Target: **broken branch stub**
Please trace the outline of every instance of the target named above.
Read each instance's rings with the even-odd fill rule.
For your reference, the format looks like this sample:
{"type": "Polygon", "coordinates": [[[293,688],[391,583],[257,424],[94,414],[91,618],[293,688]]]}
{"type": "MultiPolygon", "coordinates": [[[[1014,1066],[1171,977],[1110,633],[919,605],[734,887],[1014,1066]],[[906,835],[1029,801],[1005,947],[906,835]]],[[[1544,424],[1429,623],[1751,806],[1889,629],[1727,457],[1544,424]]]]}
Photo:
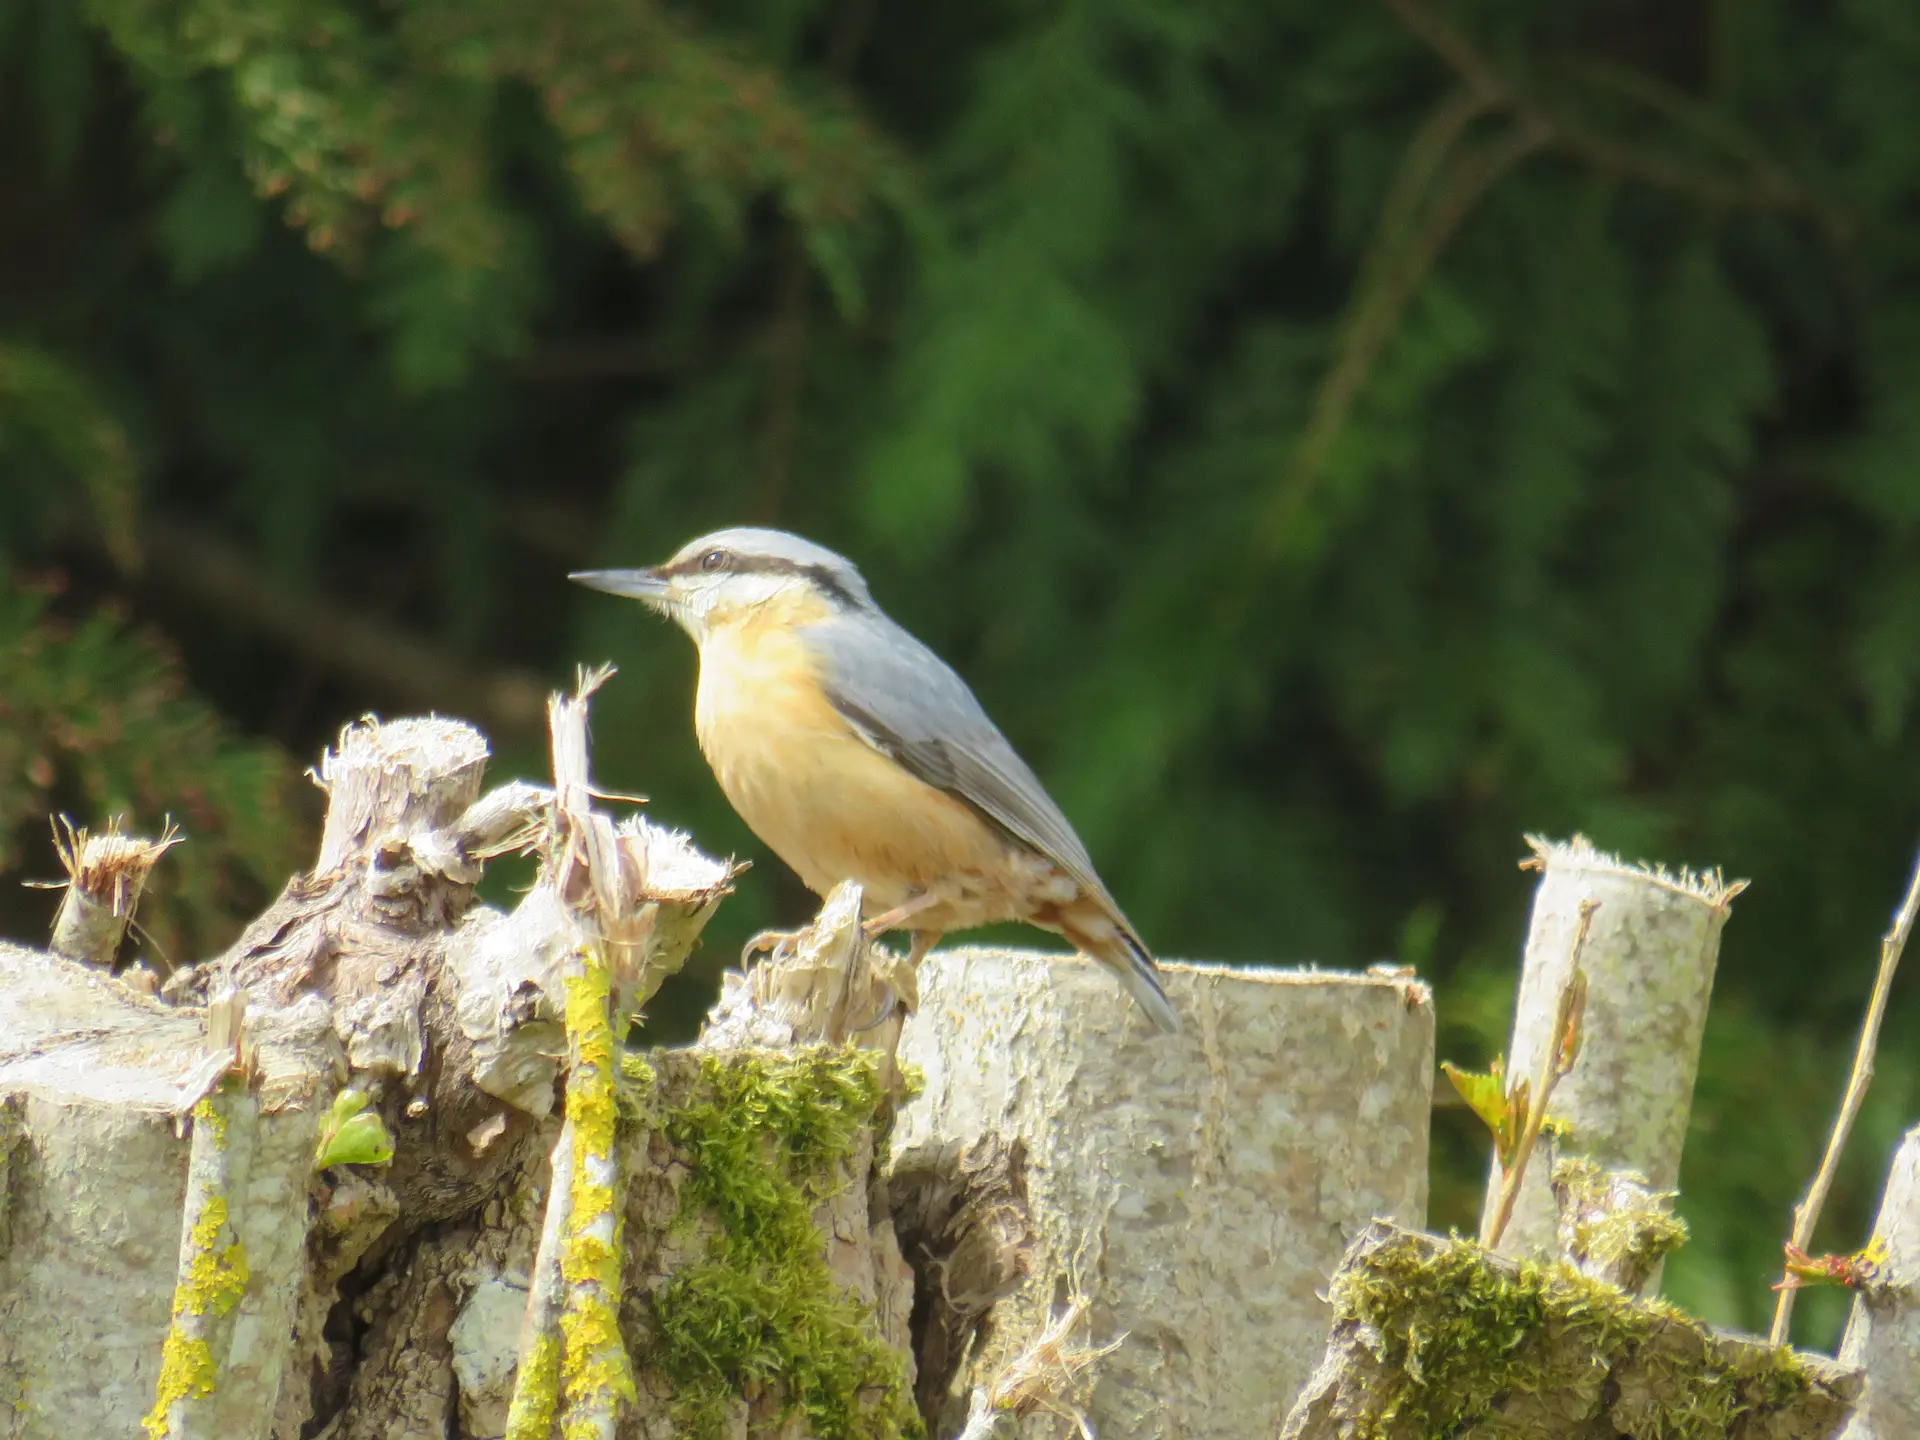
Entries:
{"type": "Polygon", "coordinates": [[[55,845],[69,880],[53,925],[50,950],[66,958],[110,969],[134,917],[148,877],[159,860],[180,838],[170,825],[158,841],[120,834],[115,823],[105,833],[91,834],[62,817],[55,823],[55,845]]]}
{"type": "Polygon", "coordinates": [[[926,1307],[964,1296],[940,1334],[941,1353],[921,1352],[923,1406],[937,1432],[963,1425],[974,1388],[990,1385],[1071,1293],[1087,1297],[1090,1342],[1128,1338],[1096,1367],[1085,1413],[1102,1440],[1174,1436],[1231,1440],[1274,1432],[1324,1340],[1328,1316],[1320,1292],[1350,1235],[1378,1214],[1419,1224],[1425,1210],[1434,1016],[1425,986],[1388,977],[1166,965],[1163,979],[1185,1026],[1178,1037],[1156,1033],[1097,967],[1069,957],[971,948],[933,953],[919,970],[920,1006],[905,1027],[899,1057],[925,1074],[925,1090],[902,1107],[893,1135],[892,1187],[926,1307]],[[945,1189],[940,1225],[974,1247],[971,1259],[940,1252],[914,1218],[916,1192],[945,1189]],[[998,1191],[970,1223],[954,1224],[970,1186],[954,1169],[967,1154],[998,1191]]]}
{"type": "Polygon", "coordinates": [[[478,730],[462,722],[428,717],[382,722],[370,719],[345,728],[335,747],[321,760],[316,779],[328,796],[328,810],[314,873],[324,874],[386,841],[446,828],[478,800],[489,748],[478,730]]]}
{"type": "Polygon", "coordinates": [[[1893,1157],[1873,1238],[1884,1253],[1878,1257],[1879,1275],[1857,1295],[1839,1355],[1842,1363],[1864,1367],[1867,1385],[1859,1408],[1840,1440],[1900,1440],[1920,1434],[1920,1127],[1905,1134],[1893,1157]]]}
{"type": "Polygon", "coordinates": [[[537,889],[551,893],[544,911],[556,920],[567,1056],[566,1115],[550,1167],[552,1178],[519,1339],[520,1364],[508,1410],[509,1434],[536,1440],[557,1412],[567,1434],[613,1440],[621,1410],[638,1399],[631,1360],[620,1329],[624,1241],[624,1152],[619,1140],[617,1047],[634,1009],[680,966],[731,882],[731,867],[702,856],[684,838],[635,820],[618,825],[592,808],[587,735],[587,700],[611,671],[583,672],[573,696],[555,695],[548,706],[555,792],[537,889]]]}
{"type": "MultiPolygon", "coordinates": [[[[1571,976],[1576,950],[1588,981],[1577,1062],[1554,1090],[1551,1119],[1567,1128],[1554,1138],[1558,1150],[1589,1156],[1604,1169],[1637,1171],[1654,1190],[1671,1190],[1677,1179],[1722,928],[1742,883],[1630,864],[1595,850],[1580,836],[1563,846],[1528,837],[1541,875],[1534,898],[1507,1069],[1509,1075],[1534,1075],[1562,1038],[1556,1025],[1559,1003],[1571,976]],[[1586,943],[1576,948],[1583,907],[1591,906],[1586,943]]],[[[1558,1216],[1549,1181],[1550,1165],[1536,1164],[1525,1175],[1498,1249],[1506,1255],[1556,1252],[1558,1216]]],[[[1499,1206],[1503,1178],[1497,1158],[1491,1166],[1485,1213],[1499,1206]]]]}

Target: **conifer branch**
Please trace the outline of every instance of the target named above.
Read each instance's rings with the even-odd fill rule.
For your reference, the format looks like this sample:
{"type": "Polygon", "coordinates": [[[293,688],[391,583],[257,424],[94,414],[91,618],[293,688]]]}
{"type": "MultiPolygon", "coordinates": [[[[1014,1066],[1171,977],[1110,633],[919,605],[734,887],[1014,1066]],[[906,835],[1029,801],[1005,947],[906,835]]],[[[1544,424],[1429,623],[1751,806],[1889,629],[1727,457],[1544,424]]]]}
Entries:
{"type": "Polygon", "coordinates": [[[1282,553],[1375,366],[1394,336],[1401,318],[1459,226],[1494,184],[1548,138],[1540,128],[1524,123],[1500,139],[1460,156],[1450,167],[1420,226],[1397,248],[1383,232],[1378,250],[1394,256],[1364,289],[1343,330],[1337,359],[1316,393],[1312,410],[1286,475],[1263,516],[1258,532],[1258,553],[1269,560],[1282,553]]]}
{"type": "Polygon", "coordinates": [[[1826,234],[1840,233],[1841,223],[1763,157],[1748,156],[1751,180],[1742,181],[1633,145],[1549,109],[1504,76],[1477,47],[1418,0],[1386,0],[1389,9],[1454,71],[1465,91],[1443,103],[1410,143],[1385,202],[1335,362],[1320,386],[1291,463],[1258,528],[1257,553],[1269,561],[1284,552],[1317,481],[1378,361],[1455,230],[1494,184],[1526,156],[1542,148],[1555,148],[1606,172],[1723,207],[1805,214],[1819,221],[1826,234]],[[1447,164],[1475,119],[1490,113],[1506,114],[1514,125],[1506,136],[1447,164]],[[1417,226],[1413,218],[1437,182],[1442,186],[1417,226]]]}

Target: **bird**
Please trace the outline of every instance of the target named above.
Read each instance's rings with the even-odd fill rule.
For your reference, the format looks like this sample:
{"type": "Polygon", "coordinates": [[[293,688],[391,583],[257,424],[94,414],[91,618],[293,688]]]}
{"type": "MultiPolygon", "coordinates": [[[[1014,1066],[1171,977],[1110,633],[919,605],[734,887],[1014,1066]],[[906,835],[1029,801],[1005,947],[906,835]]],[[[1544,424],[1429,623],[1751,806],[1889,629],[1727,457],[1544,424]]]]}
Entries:
{"type": "Polygon", "coordinates": [[[756,836],[819,896],[850,879],[861,886],[868,934],[910,929],[909,965],[915,968],[944,934],[1010,920],[1055,932],[1114,976],[1158,1030],[1176,1033],[1180,1023],[1149,950],[1106,887],[1072,825],[957,673],[878,606],[858,568],[843,555],[783,530],[736,526],[700,536],[657,567],[573,572],[572,582],[639,601],[685,629],[699,651],[694,724],[700,747],[727,799],[756,836]]]}

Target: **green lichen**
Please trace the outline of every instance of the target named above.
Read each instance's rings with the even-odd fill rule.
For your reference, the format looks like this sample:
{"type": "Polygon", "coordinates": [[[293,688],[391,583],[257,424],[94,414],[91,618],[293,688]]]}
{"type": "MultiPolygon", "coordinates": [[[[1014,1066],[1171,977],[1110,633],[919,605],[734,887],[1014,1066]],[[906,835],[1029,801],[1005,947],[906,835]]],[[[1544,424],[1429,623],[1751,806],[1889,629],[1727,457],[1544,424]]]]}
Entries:
{"type": "Polygon", "coordinates": [[[218,1373],[210,1345],[192,1322],[229,1313],[244,1295],[250,1274],[244,1243],[237,1241],[220,1248],[218,1241],[228,1222],[228,1205],[222,1195],[208,1196],[189,1234],[190,1259],[175,1288],[171,1322],[163,1346],[154,1406],[141,1423],[151,1440],[164,1440],[172,1432],[168,1413],[182,1400],[211,1395],[218,1373]]]}
{"type": "Polygon", "coordinates": [[[787,1416],[804,1412],[810,1432],[822,1440],[886,1440],[923,1434],[899,1356],[879,1337],[869,1312],[835,1282],[812,1210],[850,1182],[845,1167],[886,1100],[876,1054],[850,1047],[816,1047],[792,1054],[744,1054],[703,1057],[700,1093],[660,1117],[665,1134],[690,1164],[682,1219],[705,1215],[714,1224],[703,1257],[678,1271],[653,1299],[656,1333],[643,1360],[665,1377],[676,1397],[676,1418],[687,1433],[702,1437],[718,1434],[729,1409],[741,1396],[778,1396],[787,1416]]]}
{"type": "Polygon", "coordinates": [[[615,1099],[620,1118],[627,1123],[638,1126],[652,1126],[652,1103],[656,1092],[657,1078],[654,1068],[645,1055],[637,1050],[623,1049],[620,1055],[619,1068],[615,1084],[615,1099]]]}
{"type": "Polygon", "coordinates": [[[1598,1415],[1609,1373],[1679,1326],[1692,1334],[1670,1357],[1647,1350],[1659,1373],[1658,1393],[1637,1397],[1633,1433],[1645,1440],[1722,1440],[1741,1416],[1774,1412],[1811,1391],[1817,1380],[1800,1359],[1787,1348],[1716,1346],[1700,1324],[1664,1302],[1640,1302],[1562,1262],[1524,1262],[1516,1270],[1489,1263],[1485,1251],[1459,1238],[1436,1245],[1410,1235],[1389,1241],[1335,1277],[1330,1296],[1338,1321],[1360,1323],[1390,1378],[1386,1394],[1376,1393],[1355,1440],[1384,1440],[1394,1434],[1457,1435],[1478,1424],[1484,1436],[1525,1433],[1504,1423],[1516,1395],[1586,1396],[1598,1415]]]}
{"type": "Polygon", "coordinates": [[[537,1336],[522,1365],[511,1400],[504,1440],[550,1440],[559,1399],[561,1359],[561,1338],[550,1333],[537,1336]]]}

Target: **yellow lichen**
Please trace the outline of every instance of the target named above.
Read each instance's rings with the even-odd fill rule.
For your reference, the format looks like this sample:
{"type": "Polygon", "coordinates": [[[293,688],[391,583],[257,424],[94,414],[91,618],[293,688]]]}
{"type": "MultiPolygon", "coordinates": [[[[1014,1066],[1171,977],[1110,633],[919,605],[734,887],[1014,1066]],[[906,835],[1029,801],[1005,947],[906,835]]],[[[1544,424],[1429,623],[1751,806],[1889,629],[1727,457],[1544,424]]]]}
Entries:
{"type": "Polygon", "coordinates": [[[195,1106],[192,1113],[197,1124],[206,1125],[209,1137],[216,1148],[224,1149],[227,1143],[227,1117],[214,1102],[215,1091],[203,1097],[195,1106]]]}
{"type": "Polygon", "coordinates": [[[553,1334],[540,1334],[535,1340],[521,1367],[511,1402],[504,1440],[549,1440],[558,1403],[561,1362],[561,1338],[553,1334]]]}
{"type": "Polygon", "coordinates": [[[205,1340],[187,1338],[176,1321],[165,1337],[154,1406],[141,1423],[151,1440],[165,1440],[171,1433],[169,1414],[175,1404],[190,1397],[203,1397],[213,1392],[216,1371],[211,1349],[205,1340]]]}
{"type": "Polygon", "coordinates": [[[617,1309],[609,1300],[596,1297],[581,1297],[562,1314],[560,1324],[562,1338],[561,1389],[567,1400],[567,1412],[561,1426],[565,1440],[589,1440],[598,1433],[593,1411],[605,1412],[610,1405],[637,1399],[635,1381],[619,1327],[617,1309]],[[589,1400],[595,1403],[583,1406],[581,1402],[589,1400]]]}
{"type": "Polygon", "coordinates": [[[598,1433],[593,1417],[637,1396],[632,1370],[618,1323],[623,1251],[620,1217],[611,1183],[618,1121],[613,1035],[608,1012],[610,978],[601,957],[590,949],[581,955],[581,972],[566,979],[566,1021],[573,1061],[567,1081],[566,1114],[574,1133],[569,1214],[559,1262],[566,1289],[561,1326],[562,1431],[570,1438],[598,1433]]]}
{"type": "Polygon", "coordinates": [[[175,1289],[170,1327],[165,1338],[154,1406],[141,1423],[152,1440],[164,1440],[170,1433],[169,1411],[182,1400],[211,1395],[218,1372],[209,1342],[194,1331],[206,1316],[222,1316],[230,1312],[245,1294],[250,1275],[245,1245],[237,1240],[221,1249],[217,1244],[230,1216],[225,1198],[216,1194],[208,1197],[188,1235],[190,1256],[175,1289]]]}

